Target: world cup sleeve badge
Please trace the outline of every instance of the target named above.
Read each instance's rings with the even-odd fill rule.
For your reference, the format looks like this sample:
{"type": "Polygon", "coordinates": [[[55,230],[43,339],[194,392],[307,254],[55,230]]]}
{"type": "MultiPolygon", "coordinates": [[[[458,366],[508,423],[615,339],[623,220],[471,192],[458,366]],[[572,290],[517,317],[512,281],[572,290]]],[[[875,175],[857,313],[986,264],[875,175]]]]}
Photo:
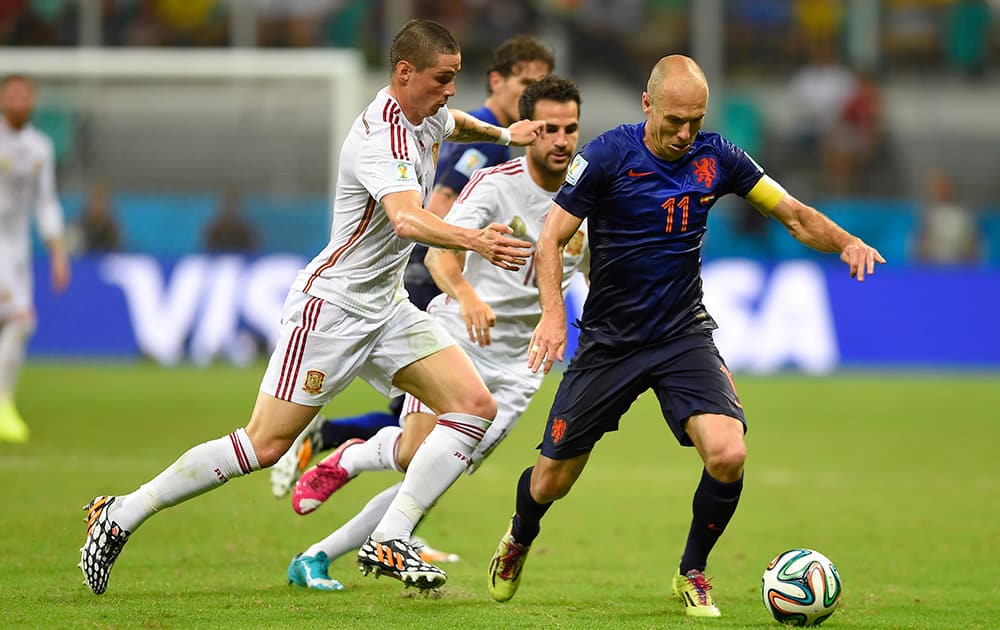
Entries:
{"type": "Polygon", "coordinates": [[[415,181],[416,179],[414,172],[413,165],[408,162],[399,161],[394,164],[394,166],[397,172],[396,181],[415,181]]]}
{"type": "Polygon", "coordinates": [[[325,373],[323,371],[315,369],[310,369],[306,371],[303,389],[305,392],[311,395],[319,394],[322,390],[325,377],[325,373]]]}
{"type": "Polygon", "coordinates": [[[581,154],[577,154],[569,166],[565,180],[567,184],[574,185],[577,183],[589,164],[585,158],[581,154]]]}

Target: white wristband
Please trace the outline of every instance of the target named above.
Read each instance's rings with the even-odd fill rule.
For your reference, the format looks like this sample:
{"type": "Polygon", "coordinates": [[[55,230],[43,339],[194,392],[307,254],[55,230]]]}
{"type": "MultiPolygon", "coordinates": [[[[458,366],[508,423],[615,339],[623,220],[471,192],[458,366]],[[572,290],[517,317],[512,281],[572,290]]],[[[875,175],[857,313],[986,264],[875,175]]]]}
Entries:
{"type": "Polygon", "coordinates": [[[511,133],[509,129],[505,127],[500,127],[500,135],[498,139],[497,138],[497,143],[502,145],[509,146],[511,142],[511,133]]]}

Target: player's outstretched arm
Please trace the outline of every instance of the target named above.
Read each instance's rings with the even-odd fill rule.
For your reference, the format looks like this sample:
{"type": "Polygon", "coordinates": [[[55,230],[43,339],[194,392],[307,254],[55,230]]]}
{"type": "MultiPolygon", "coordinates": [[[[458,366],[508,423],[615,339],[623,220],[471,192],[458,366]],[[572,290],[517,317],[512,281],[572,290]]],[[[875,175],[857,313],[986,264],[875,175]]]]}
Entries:
{"type": "Polygon", "coordinates": [[[839,253],[842,261],[849,266],[850,276],[864,282],[865,275],[874,274],[875,263],[885,264],[885,260],[877,250],[842,228],[817,209],[803,203],[788,193],[769,177],[764,175],[747,196],[747,201],[761,212],[780,221],[797,240],[820,252],[839,253]]]}
{"type": "Polygon", "coordinates": [[[447,140],[453,142],[489,142],[506,145],[525,146],[532,144],[545,130],[545,121],[522,120],[514,123],[507,128],[499,127],[478,119],[460,110],[450,109],[449,111],[455,119],[455,129],[447,140]]]}
{"type": "Polygon", "coordinates": [[[47,240],[46,244],[50,257],[51,276],[52,290],[58,295],[64,292],[69,285],[71,276],[69,259],[63,239],[61,237],[47,240]]]}
{"type": "Polygon", "coordinates": [[[425,265],[439,288],[458,302],[470,341],[484,347],[491,343],[490,329],[496,324],[496,317],[492,308],[483,301],[462,273],[465,257],[465,252],[453,252],[433,248],[428,250],[424,260],[425,265]]]}
{"type": "Polygon", "coordinates": [[[565,307],[561,284],[563,272],[562,252],[565,246],[576,233],[583,220],[567,211],[553,201],[536,245],[535,258],[535,269],[542,315],[529,343],[528,366],[535,373],[541,367],[544,373],[548,373],[556,360],[563,361],[567,338],[565,307]]]}
{"type": "Polygon", "coordinates": [[[422,207],[420,195],[417,191],[410,190],[386,194],[381,201],[397,235],[402,238],[419,242],[437,248],[475,251],[496,266],[509,270],[517,270],[526,263],[532,246],[530,242],[512,238],[508,236],[512,231],[508,225],[492,224],[477,231],[452,225],[422,207]]]}

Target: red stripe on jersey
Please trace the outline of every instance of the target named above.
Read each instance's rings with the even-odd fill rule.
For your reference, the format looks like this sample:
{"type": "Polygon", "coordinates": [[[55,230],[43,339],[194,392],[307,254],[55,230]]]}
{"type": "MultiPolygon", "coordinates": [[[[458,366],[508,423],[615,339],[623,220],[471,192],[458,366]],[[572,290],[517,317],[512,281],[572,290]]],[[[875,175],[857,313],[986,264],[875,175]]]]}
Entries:
{"type": "Polygon", "coordinates": [[[407,134],[407,130],[404,125],[399,124],[399,113],[397,109],[396,115],[393,118],[392,127],[395,134],[397,145],[399,148],[399,159],[401,159],[409,161],[407,134]]]}
{"type": "Polygon", "coordinates": [[[383,111],[383,121],[390,123],[390,146],[394,158],[400,160],[405,160],[409,161],[408,148],[408,144],[406,140],[407,129],[399,122],[401,111],[398,104],[388,101],[383,111]]]}
{"type": "Polygon", "coordinates": [[[395,128],[397,133],[402,159],[407,160],[409,159],[408,152],[408,145],[406,139],[406,129],[400,125],[396,125],[395,128]]]}
{"type": "Polygon", "coordinates": [[[274,395],[280,399],[290,401],[302,358],[308,332],[315,328],[316,319],[322,300],[310,296],[303,310],[302,324],[296,327],[290,337],[283,363],[282,372],[274,395]]]}
{"type": "Polygon", "coordinates": [[[362,219],[359,224],[346,243],[333,252],[327,260],[312,273],[302,292],[308,292],[316,278],[317,278],[324,272],[334,266],[339,259],[343,256],[347,249],[357,242],[370,224],[375,206],[375,200],[369,196],[362,219]]]}
{"type": "Polygon", "coordinates": [[[383,121],[390,124],[390,145],[392,154],[395,159],[400,159],[396,144],[395,127],[393,123],[397,109],[395,104],[388,99],[383,110],[383,121]]]}
{"type": "MultiPolygon", "coordinates": [[[[403,153],[403,159],[409,161],[410,159],[408,149],[408,143],[407,138],[408,130],[404,126],[400,125],[399,126],[400,141],[403,153]]],[[[398,122],[398,116],[397,119],[398,122]]]]}
{"type": "Polygon", "coordinates": [[[535,262],[534,251],[530,256],[524,281],[524,285],[527,286],[531,280],[535,262]]]}
{"type": "Polygon", "coordinates": [[[233,448],[241,470],[245,474],[252,472],[250,465],[249,460],[235,431],[234,433],[229,434],[233,448]]]}
{"type": "Polygon", "coordinates": [[[290,363],[290,359],[293,354],[293,350],[297,345],[301,330],[299,327],[296,327],[290,336],[285,352],[282,368],[277,386],[275,390],[275,396],[279,398],[283,398],[281,391],[284,387],[290,363]]]}
{"type": "Polygon", "coordinates": [[[494,174],[515,175],[524,171],[519,158],[492,167],[478,170],[474,172],[472,177],[463,189],[457,198],[455,203],[463,203],[475,187],[486,175],[494,174]]]}
{"type": "Polygon", "coordinates": [[[294,390],[294,386],[297,380],[302,361],[309,332],[315,330],[323,301],[317,298],[311,298],[304,311],[304,326],[301,337],[301,342],[298,348],[298,355],[294,362],[294,370],[290,379],[287,385],[288,389],[288,397],[285,399],[291,401],[292,394],[294,390]]]}
{"type": "Polygon", "coordinates": [[[450,420],[439,418],[437,422],[439,424],[477,440],[481,440],[485,434],[485,430],[475,426],[450,420]]]}

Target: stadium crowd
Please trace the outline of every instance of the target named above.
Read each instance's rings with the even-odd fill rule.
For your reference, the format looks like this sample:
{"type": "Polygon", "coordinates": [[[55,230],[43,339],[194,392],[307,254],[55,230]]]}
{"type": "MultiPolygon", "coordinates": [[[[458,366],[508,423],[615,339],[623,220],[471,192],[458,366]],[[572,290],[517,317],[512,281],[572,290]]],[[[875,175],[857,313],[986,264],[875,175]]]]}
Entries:
{"type": "MultiPolygon", "coordinates": [[[[992,0],[885,0],[869,3],[847,3],[831,0],[736,0],[712,5],[724,19],[721,63],[726,74],[713,124],[828,210],[878,224],[908,261],[930,260],[919,253],[922,226],[928,224],[924,201],[929,173],[941,173],[950,180],[954,200],[968,210],[975,255],[958,257],[965,262],[1000,262],[1000,192],[983,169],[969,168],[956,148],[934,152],[897,110],[907,106],[927,75],[959,94],[986,100],[995,88],[1000,1],[992,0]]],[[[690,0],[465,0],[396,2],[352,0],[189,0],[106,0],[95,4],[62,0],[11,0],[0,7],[0,46],[109,46],[310,48],[345,47],[362,51],[372,74],[383,66],[387,34],[395,31],[409,13],[441,22],[462,42],[466,77],[486,66],[491,49],[514,34],[530,34],[551,43],[561,56],[558,71],[587,87],[589,83],[609,83],[622,92],[639,89],[646,69],[665,52],[692,53],[697,6],[690,0]]],[[[742,203],[721,207],[715,239],[721,252],[740,239],[748,256],[762,258],[782,255],[766,225],[742,203]]],[[[60,177],[77,166],[85,149],[73,144],[86,134],[87,121],[47,101],[43,84],[35,125],[54,138],[60,177]]],[[[114,218],[125,226],[116,248],[133,252],[142,235],[129,227],[132,214],[145,212],[141,198],[131,203],[116,197],[117,190],[144,193],[109,172],[86,173],[87,180],[109,182],[114,218]]],[[[991,145],[988,135],[970,134],[962,151],[981,152],[991,145]]],[[[323,214],[322,190],[303,190],[305,206],[323,214]]],[[[252,210],[268,213],[269,200],[253,206],[246,217],[258,234],[267,232],[252,210]]],[[[274,252],[295,237],[272,247],[265,234],[256,251],[274,252]]],[[[72,194],[77,177],[69,176],[60,194],[72,194]]],[[[75,220],[81,204],[65,203],[70,218],[75,220]]],[[[252,202],[258,189],[234,191],[252,202]]],[[[195,223],[204,229],[207,216],[195,223]]]]}

